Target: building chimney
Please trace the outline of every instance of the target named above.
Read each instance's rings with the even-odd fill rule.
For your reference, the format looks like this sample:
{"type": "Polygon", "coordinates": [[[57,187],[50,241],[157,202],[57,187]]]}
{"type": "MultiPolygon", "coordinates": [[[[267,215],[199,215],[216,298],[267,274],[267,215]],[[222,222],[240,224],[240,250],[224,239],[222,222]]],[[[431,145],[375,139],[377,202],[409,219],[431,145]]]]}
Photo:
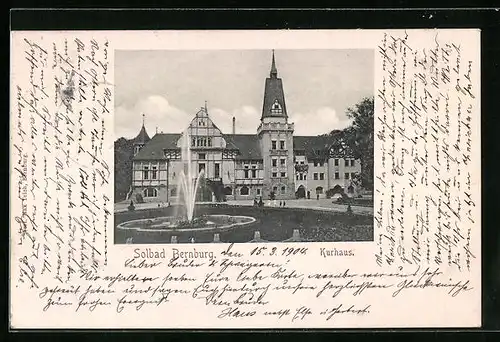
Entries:
{"type": "Polygon", "coordinates": [[[232,122],[232,134],[235,135],[235,124],[236,120],[234,116],[233,115],[232,122]]]}

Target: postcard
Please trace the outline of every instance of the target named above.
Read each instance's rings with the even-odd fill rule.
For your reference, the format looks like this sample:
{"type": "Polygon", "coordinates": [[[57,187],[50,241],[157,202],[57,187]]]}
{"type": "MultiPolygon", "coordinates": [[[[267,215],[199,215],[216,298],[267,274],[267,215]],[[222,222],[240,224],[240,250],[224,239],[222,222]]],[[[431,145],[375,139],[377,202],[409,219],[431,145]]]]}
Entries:
{"type": "Polygon", "coordinates": [[[127,328],[186,329],[479,327],[481,323],[481,229],[480,30],[471,29],[384,30],[80,31],[11,31],[10,194],[10,325],[12,329],[82,329],[127,328]]]}

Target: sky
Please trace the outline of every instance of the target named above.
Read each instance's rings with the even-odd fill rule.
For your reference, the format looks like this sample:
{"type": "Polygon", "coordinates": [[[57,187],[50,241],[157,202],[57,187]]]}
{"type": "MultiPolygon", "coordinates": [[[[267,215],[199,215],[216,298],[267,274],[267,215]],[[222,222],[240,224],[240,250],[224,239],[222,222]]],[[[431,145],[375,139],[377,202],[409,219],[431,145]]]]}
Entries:
{"type": "MultiPolygon", "coordinates": [[[[265,78],[269,76],[271,64],[272,50],[201,50],[193,51],[165,50],[149,51],[115,51],[115,137],[134,138],[142,126],[143,117],[148,134],[152,137],[156,132],[179,133],[186,129],[196,112],[207,103],[208,114],[223,133],[231,133],[233,115],[236,119],[236,134],[255,134],[260,121],[262,110],[265,78]]],[[[346,127],[351,123],[345,114],[348,107],[352,107],[364,97],[373,96],[374,50],[275,50],[278,77],[282,78],[289,121],[295,123],[295,135],[317,135],[346,127]]]]}

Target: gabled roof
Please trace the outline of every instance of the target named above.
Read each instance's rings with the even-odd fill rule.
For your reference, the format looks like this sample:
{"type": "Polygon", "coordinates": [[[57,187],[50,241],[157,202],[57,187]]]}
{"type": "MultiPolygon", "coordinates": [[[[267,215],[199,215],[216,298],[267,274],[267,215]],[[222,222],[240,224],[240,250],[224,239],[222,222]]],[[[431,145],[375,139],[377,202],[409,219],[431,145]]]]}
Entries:
{"type": "MultiPolygon", "coordinates": [[[[163,149],[178,149],[177,144],[178,139],[181,137],[181,134],[169,133],[160,133],[162,134],[157,134],[147,143],[145,145],[133,159],[136,160],[165,159],[163,149]]],[[[229,149],[237,150],[240,152],[236,159],[247,160],[257,160],[262,159],[258,137],[257,135],[249,134],[241,134],[231,135],[232,134],[223,136],[226,140],[227,145],[226,148],[229,149]]]]}
{"type": "Polygon", "coordinates": [[[144,124],[136,137],[132,140],[134,144],[143,144],[147,143],[150,139],[149,135],[147,133],[144,124]]]}
{"type": "Polygon", "coordinates": [[[134,158],[134,160],[165,159],[163,151],[165,149],[177,149],[177,141],[182,135],[178,133],[162,133],[160,134],[155,134],[151,140],[147,143],[145,145],[134,158]]]}
{"type": "Polygon", "coordinates": [[[321,159],[329,156],[332,154],[338,157],[353,157],[354,153],[351,147],[347,145],[340,131],[333,135],[309,136],[294,136],[294,150],[298,152],[302,150],[308,159],[321,159]]]}
{"type": "Polygon", "coordinates": [[[308,159],[323,158],[327,156],[331,143],[331,138],[324,136],[294,136],[293,140],[294,144],[294,151],[303,151],[308,159]]]}
{"type": "Polygon", "coordinates": [[[231,149],[237,149],[240,153],[237,157],[237,159],[246,160],[258,160],[262,159],[262,158],[258,136],[253,134],[233,134],[228,135],[223,135],[226,140],[227,144],[226,148],[231,149]]]}

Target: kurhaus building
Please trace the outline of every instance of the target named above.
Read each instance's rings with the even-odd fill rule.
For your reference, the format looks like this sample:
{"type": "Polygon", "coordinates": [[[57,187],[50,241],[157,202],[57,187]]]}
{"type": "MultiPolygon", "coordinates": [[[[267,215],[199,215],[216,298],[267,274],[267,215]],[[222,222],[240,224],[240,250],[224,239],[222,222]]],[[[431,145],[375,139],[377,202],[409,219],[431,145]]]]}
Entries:
{"type": "Polygon", "coordinates": [[[185,167],[181,155],[184,134],[188,134],[190,139],[191,169],[197,172],[204,170],[204,179],[198,194],[198,200],[202,201],[263,198],[264,201],[271,198],[282,199],[324,197],[327,189],[352,195],[358,193],[352,178],[361,170],[360,161],[355,159],[349,149],[340,141],[332,142],[332,137],[322,136],[294,136],[294,124],[290,122],[285,99],[282,79],[278,77],[278,73],[273,52],[270,74],[265,83],[261,122],[256,130],[256,134],[236,134],[234,116],[231,134],[222,132],[212,120],[206,106],[198,111],[185,131],[181,133],[157,133],[150,139],[143,125],[137,137],[133,139],[134,149],[132,180],[129,196],[133,199],[141,198],[145,201],[174,202],[179,194],[178,189],[179,176],[185,167]]]}

